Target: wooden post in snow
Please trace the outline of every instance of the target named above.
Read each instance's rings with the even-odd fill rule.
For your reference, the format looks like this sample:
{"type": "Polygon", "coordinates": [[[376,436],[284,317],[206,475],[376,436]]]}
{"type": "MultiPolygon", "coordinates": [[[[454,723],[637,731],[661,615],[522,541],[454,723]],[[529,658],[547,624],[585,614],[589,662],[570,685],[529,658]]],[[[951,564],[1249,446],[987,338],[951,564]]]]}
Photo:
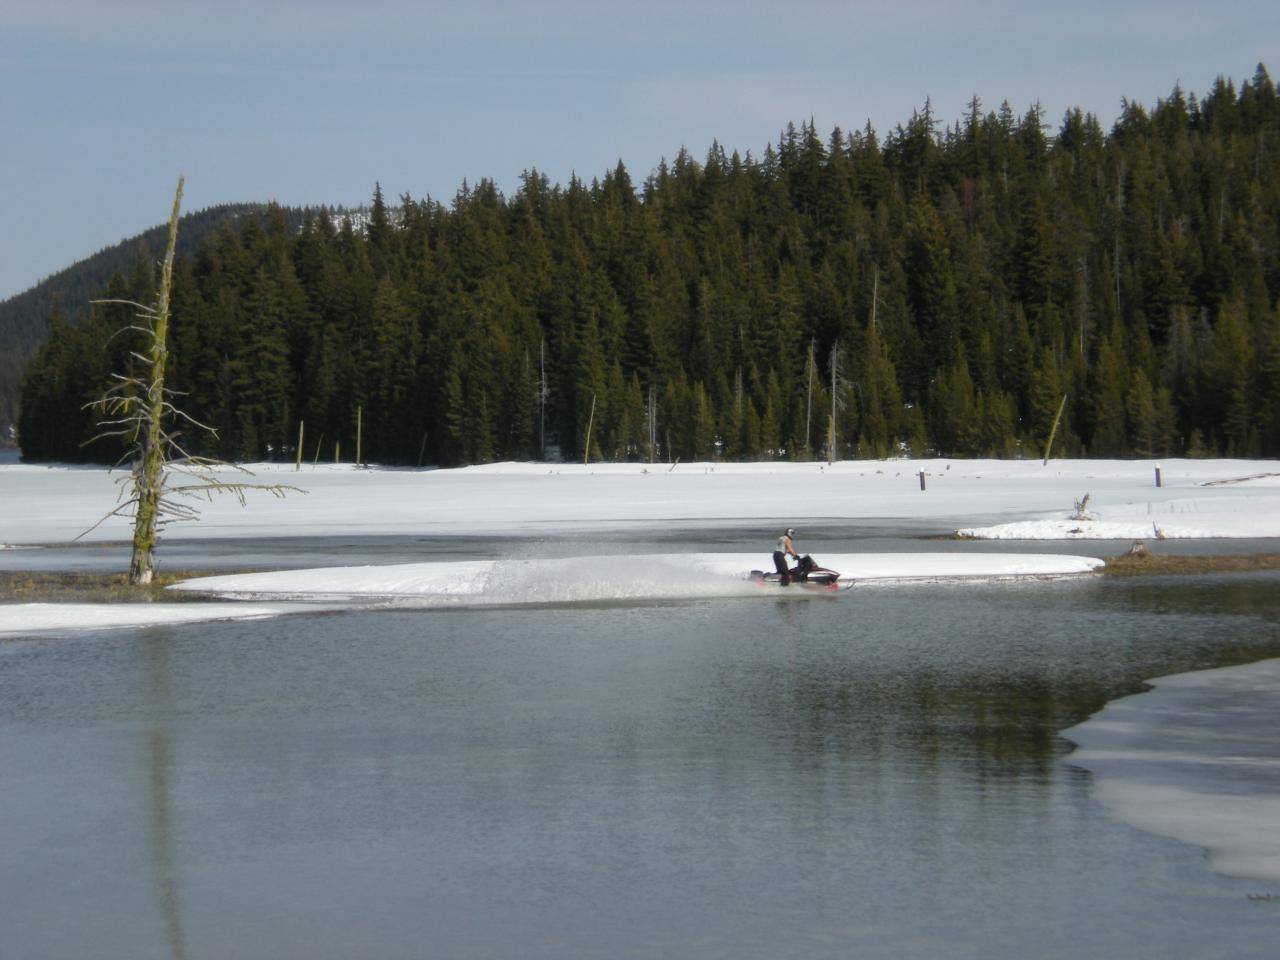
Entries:
{"type": "Polygon", "coordinates": [[[302,456],[304,440],[304,421],[300,420],[298,438],[296,451],[295,472],[300,471],[300,467],[302,456]]]}
{"type": "Polygon", "coordinates": [[[362,464],[362,406],[358,406],[357,411],[357,440],[355,465],[358,467],[362,464]]]}

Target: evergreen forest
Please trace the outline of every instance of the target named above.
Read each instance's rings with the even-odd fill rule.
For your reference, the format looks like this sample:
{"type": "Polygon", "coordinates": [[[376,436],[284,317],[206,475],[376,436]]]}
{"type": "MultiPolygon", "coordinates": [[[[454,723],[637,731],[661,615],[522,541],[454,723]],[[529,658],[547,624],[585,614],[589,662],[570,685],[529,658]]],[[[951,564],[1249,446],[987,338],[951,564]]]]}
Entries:
{"type": "MultiPolygon", "coordinates": [[[[165,226],[159,225],[104,249],[46,278],[27,290],[0,302],[0,428],[16,421],[23,368],[48,337],[50,318],[58,312],[73,318],[85,318],[91,300],[101,296],[107,284],[114,275],[130,276],[149,255],[145,251],[161,249],[165,239],[165,226]]],[[[217,225],[261,210],[263,205],[229,204],[210,208],[182,216],[179,251],[190,255],[217,225]]],[[[295,228],[301,224],[304,214],[302,210],[284,209],[285,217],[295,228]]]]}
{"type": "MultiPolygon", "coordinates": [[[[461,464],[558,456],[568,460],[809,459],[922,455],[1039,457],[1060,410],[1055,456],[1280,456],[1280,97],[1262,65],[1242,84],[1220,77],[1201,98],[1177,88],[1151,108],[1126,100],[1111,130],[1076,108],[1053,125],[1036,105],[1021,114],[972,99],[964,116],[947,126],[927,104],[887,134],[790,125],[756,157],[713,145],[700,160],[684,149],[637,182],[622,164],[597,179],[557,185],[530,169],[510,197],[486,180],[463,184],[449,203],[374,193],[368,218],[334,217],[321,209],[294,227],[278,207],[222,224],[177,264],[172,305],[169,383],[187,414],[218,429],[217,439],[186,434],[196,451],[238,461],[355,458],[389,464],[461,464]]],[[[131,308],[105,302],[77,321],[53,305],[48,339],[26,368],[18,433],[26,460],[115,462],[119,442],[99,439],[87,404],[132,364],[131,308]]],[[[145,258],[102,289],[104,300],[150,300],[155,270],[145,258]]]]}

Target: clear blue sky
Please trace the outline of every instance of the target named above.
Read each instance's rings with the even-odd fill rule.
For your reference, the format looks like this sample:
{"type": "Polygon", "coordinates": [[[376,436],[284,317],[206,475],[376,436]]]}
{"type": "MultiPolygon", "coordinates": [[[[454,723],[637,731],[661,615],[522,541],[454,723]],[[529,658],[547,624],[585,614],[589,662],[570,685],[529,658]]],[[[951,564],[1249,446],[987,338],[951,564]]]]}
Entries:
{"type": "Polygon", "coordinates": [[[187,175],[187,211],[225,202],[275,200],[285,204],[365,203],[379,180],[389,199],[403,193],[449,200],[463,179],[492,178],[509,193],[530,166],[563,184],[574,171],[588,180],[623,160],[637,183],[684,144],[700,159],[712,141],[758,155],[789,121],[815,120],[822,134],[871,122],[882,135],[931,97],[938,118],[952,123],[975,92],[993,110],[1006,98],[1019,115],[1038,99],[1053,127],[1071,105],[1094,112],[1109,128],[1124,96],[1151,105],[1180,81],[1187,92],[1203,93],[1219,74],[1247,80],[1260,60],[1280,77],[1280,3],[1246,0],[1219,6],[1203,1],[1045,3],[1026,2],[669,2],[432,0],[0,0],[0,299],[21,291],[72,262],[165,219],[178,173],[187,175]]]}

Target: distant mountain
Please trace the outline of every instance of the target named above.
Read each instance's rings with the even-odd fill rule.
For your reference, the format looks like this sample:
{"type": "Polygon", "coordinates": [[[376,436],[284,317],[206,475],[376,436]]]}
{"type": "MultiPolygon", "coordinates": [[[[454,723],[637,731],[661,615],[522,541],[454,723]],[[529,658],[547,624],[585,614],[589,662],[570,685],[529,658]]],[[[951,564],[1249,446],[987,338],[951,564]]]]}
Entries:
{"type": "MultiPolygon", "coordinates": [[[[31,288],[0,303],[0,446],[8,442],[8,427],[17,421],[22,373],[27,361],[48,335],[50,315],[55,299],[74,325],[84,321],[89,301],[101,295],[111,277],[117,273],[128,278],[140,262],[158,257],[163,249],[165,225],[158,225],[100,251],[48,277],[31,288]]],[[[234,222],[267,209],[264,204],[224,204],[182,216],[178,239],[178,255],[190,255],[224,222],[234,222]]],[[[280,208],[291,231],[300,227],[309,211],[302,208],[280,208]]],[[[350,216],[354,223],[368,214],[362,209],[328,208],[335,217],[350,216]]]]}

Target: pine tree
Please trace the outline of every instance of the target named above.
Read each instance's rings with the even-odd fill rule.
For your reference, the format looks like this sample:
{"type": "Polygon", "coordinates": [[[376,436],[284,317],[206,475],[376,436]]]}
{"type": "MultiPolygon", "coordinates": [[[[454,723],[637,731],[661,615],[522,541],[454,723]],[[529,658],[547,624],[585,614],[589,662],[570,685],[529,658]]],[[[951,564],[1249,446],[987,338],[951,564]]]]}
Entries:
{"type": "Polygon", "coordinates": [[[1163,452],[1161,426],[1157,416],[1155,395],[1145,373],[1140,368],[1134,375],[1126,397],[1126,411],[1130,432],[1129,445],[1139,457],[1155,457],[1163,452]]]}
{"type": "Polygon", "coordinates": [[[1062,380],[1051,350],[1047,347],[1042,349],[1031,379],[1029,398],[1028,432],[1029,438],[1039,443],[1046,441],[1054,423],[1064,392],[1062,380]]]}
{"type": "Polygon", "coordinates": [[[1090,453],[1096,456],[1116,456],[1126,450],[1127,430],[1125,414],[1125,361],[1118,330],[1100,344],[1097,358],[1091,372],[1092,432],[1089,445],[1090,453]]]}
{"type": "MultiPolygon", "coordinates": [[[[902,449],[972,453],[1011,450],[1010,436],[1039,448],[1065,394],[1068,401],[1054,449],[1064,454],[1123,455],[1198,447],[1280,456],[1275,305],[1280,287],[1280,101],[1264,66],[1242,85],[1224,78],[1199,99],[1176,87],[1151,110],[1129,100],[1109,133],[1094,116],[1070,109],[1051,137],[1037,105],[1018,117],[1007,103],[985,112],[976,96],[958,123],[943,127],[928,103],[881,142],[873,128],[819,138],[813,120],[789,126],[757,159],[712,144],[702,163],[684,149],[636,186],[624,165],[559,187],[532,169],[509,199],[491,181],[465,182],[449,204],[403,197],[393,210],[376,184],[367,225],[317,210],[304,217],[274,206],[225,222],[186,257],[179,249],[173,269],[171,382],[218,437],[191,436],[203,454],[292,457],[300,419],[309,437],[354,454],[355,410],[365,411],[365,453],[384,462],[462,462],[538,452],[543,434],[570,459],[579,456],[594,397],[597,456],[648,458],[652,431],[666,456],[690,456],[719,439],[725,456],[801,458],[822,447],[834,398],[839,443],[879,457],[902,449]],[[835,341],[846,359],[846,385],[809,385],[809,345],[824,360],[835,341]],[[651,431],[647,411],[652,395],[662,425],[651,431]]],[[[55,336],[30,362],[19,424],[26,456],[114,462],[123,448],[115,438],[96,441],[83,404],[101,394],[111,373],[137,374],[131,310],[111,303],[77,311],[67,300],[55,336]]],[[[92,296],[148,301],[158,278],[146,250],[128,253],[93,282],[92,296]]],[[[41,330],[51,322],[48,301],[39,309],[41,330]]],[[[0,355],[0,382],[14,363],[0,355]]]]}
{"type": "Polygon", "coordinates": [[[1237,299],[1223,305],[1214,326],[1203,368],[1204,387],[1211,423],[1217,426],[1217,434],[1227,456],[1249,456],[1252,452],[1252,430],[1253,408],[1252,383],[1254,363],[1254,352],[1249,337],[1243,304],[1237,299]]]}

